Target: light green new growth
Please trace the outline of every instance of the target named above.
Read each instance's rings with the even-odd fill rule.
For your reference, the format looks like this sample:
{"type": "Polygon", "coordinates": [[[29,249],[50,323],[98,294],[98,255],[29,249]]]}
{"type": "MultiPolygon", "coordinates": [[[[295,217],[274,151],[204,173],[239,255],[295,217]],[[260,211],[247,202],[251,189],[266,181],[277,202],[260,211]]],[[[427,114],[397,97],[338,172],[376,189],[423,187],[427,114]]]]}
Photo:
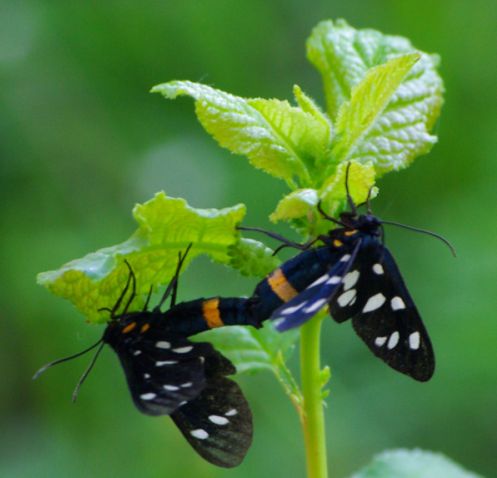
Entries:
{"type": "Polygon", "coordinates": [[[247,156],[253,165],[274,176],[285,180],[289,186],[294,186],[296,180],[307,184],[310,180],[308,168],[316,155],[323,153],[329,145],[329,125],[321,120],[297,107],[292,107],[287,101],[258,99],[244,99],[207,86],[189,81],[174,81],[153,87],[152,92],[158,92],[171,99],[181,95],[189,95],[195,99],[196,114],[203,127],[224,147],[235,153],[247,156]]]}
{"type": "MultiPolygon", "coordinates": [[[[356,30],[342,20],[321,22],[313,31],[307,43],[308,57],[322,74],[327,102],[327,114],[297,86],[293,87],[297,106],[291,106],[287,101],[240,98],[205,85],[184,81],[174,81],[156,86],[151,90],[171,99],[181,95],[194,97],[197,116],[203,126],[220,144],[236,154],[246,155],[253,165],[287,182],[292,192],[281,200],[271,217],[273,221],[286,220],[306,237],[326,229],[314,206],[321,200],[329,214],[338,214],[345,206],[345,192],[342,186],[338,195],[333,186],[339,185],[337,168],[348,161],[364,165],[368,170],[360,176],[369,180],[367,184],[362,179],[361,186],[366,192],[358,202],[362,202],[375,181],[375,176],[405,167],[416,157],[429,151],[437,138],[430,133],[442,105],[443,83],[437,72],[438,58],[415,49],[407,39],[383,34],[373,30],[356,30]]],[[[349,183],[351,189],[358,189],[352,174],[349,183]]]]}
{"type": "Polygon", "coordinates": [[[189,244],[194,244],[186,259],[185,266],[198,254],[206,254],[217,262],[242,268],[245,273],[263,274],[272,267],[274,259],[271,255],[272,251],[256,241],[238,246],[239,234],[235,227],[242,221],[246,211],[245,206],[241,205],[223,209],[196,209],[191,207],[182,199],[168,197],[163,193],[158,193],[152,200],[135,206],[133,213],[139,227],[129,239],[117,245],[100,250],[66,264],[57,270],[38,274],[38,282],[55,294],[71,301],[86,317],[89,322],[106,322],[109,317],[108,311],[98,312],[99,308],[113,306],[123,289],[129,274],[123,260],[130,262],[137,279],[137,299],[133,306],[135,311],[152,284],[156,288],[169,282],[173,275],[177,264],[179,252],[184,252],[189,244]],[[238,249],[243,250],[243,261],[238,256],[238,249]]]}

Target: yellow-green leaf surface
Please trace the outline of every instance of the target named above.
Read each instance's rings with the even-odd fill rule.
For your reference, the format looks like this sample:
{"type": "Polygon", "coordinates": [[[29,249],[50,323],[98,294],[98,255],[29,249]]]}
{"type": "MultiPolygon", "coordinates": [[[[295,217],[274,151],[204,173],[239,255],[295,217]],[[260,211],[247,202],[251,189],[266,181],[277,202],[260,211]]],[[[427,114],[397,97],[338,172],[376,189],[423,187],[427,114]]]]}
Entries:
{"type": "MultiPolygon", "coordinates": [[[[151,285],[157,286],[166,284],[172,277],[178,261],[178,253],[184,251],[191,242],[192,248],[185,262],[185,266],[198,254],[207,254],[215,261],[227,264],[233,260],[233,256],[229,254],[228,249],[239,241],[239,235],[236,227],[245,216],[245,206],[241,205],[223,209],[196,209],[189,206],[184,199],[166,197],[165,193],[158,193],[154,198],[143,204],[137,204],[132,212],[139,226],[133,235],[123,243],[91,253],[82,258],[67,263],[57,270],[39,274],[38,282],[48,288],[54,294],[70,300],[87,318],[91,322],[105,322],[108,318],[108,312],[97,312],[100,307],[112,307],[120,294],[128,277],[128,269],[124,263],[125,259],[130,263],[137,278],[137,294],[142,297],[147,294],[151,285]]],[[[139,296],[134,306],[141,301],[139,296]]]]}
{"type": "Polygon", "coordinates": [[[395,58],[382,65],[375,67],[368,71],[364,79],[352,89],[350,101],[345,102],[339,110],[336,127],[336,141],[333,153],[339,161],[346,161],[363,143],[368,141],[367,133],[375,124],[379,120],[387,105],[407,74],[419,59],[419,54],[411,54],[395,58]]]}
{"type": "Polygon", "coordinates": [[[436,141],[436,137],[430,134],[443,103],[443,83],[437,71],[439,57],[416,50],[408,40],[402,37],[386,35],[374,30],[356,30],[342,20],[321,22],[313,31],[307,43],[308,58],[320,71],[324,83],[328,113],[336,128],[328,171],[332,171],[335,163],[354,159],[363,162],[372,161],[379,174],[405,167],[416,157],[428,152],[436,141]],[[412,54],[416,54],[420,59],[409,69],[412,54]]]}
{"type": "Polygon", "coordinates": [[[270,220],[274,222],[304,217],[311,211],[314,210],[319,201],[319,193],[316,189],[308,188],[295,190],[284,197],[278,204],[274,212],[270,216],[270,220]]]}
{"type": "MultiPolygon", "coordinates": [[[[321,216],[316,207],[320,199],[323,209],[331,216],[337,217],[346,205],[346,172],[348,163],[340,163],[335,171],[325,182],[319,190],[309,188],[296,190],[287,195],[279,202],[275,211],[271,214],[270,219],[275,222],[283,220],[290,222],[295,229],[302,232],[306,235],[314,237],[318,234],[327,232],[333,225],[321,216]]],[[[371,188],[371,199],[377,195],[377,190],[374,186],[375,182],[375,169],[372,163],[362,164],[354,161],[350,162],[348,184],[351,196],[355,204],[361,204],[367,200],[368,194],[371,188]]]]}
{"type": "Polygon", "coordinates": [[[231,258],[229,265],[237,270],[243,275],[248,276],[263,277],[268,274],[280,264],[280,260],[273,254],[273,250],[266,246],[262,243],[248,238],[242,238],[230,247],[228,252],[231,258]]]}
{"type": "Polygon", "coordinates": [[[173,81],[153,87],[152,92],[159,92],[167,98],[173,99],[181,95],[188,95],[195,99],[197,117],[205,129],[224,147],[235,153],[247,156],[253,165],[276,177],[284,179],[289,185],[293,185],[296,180],[303,184],[310,182],[309,170],[318,155],[322,155],[329,146],[330,135],[328,123],[307,112],[284,101],[273,99],[247,99],[235,96],[202,84],[185,81],[173,81]]]}

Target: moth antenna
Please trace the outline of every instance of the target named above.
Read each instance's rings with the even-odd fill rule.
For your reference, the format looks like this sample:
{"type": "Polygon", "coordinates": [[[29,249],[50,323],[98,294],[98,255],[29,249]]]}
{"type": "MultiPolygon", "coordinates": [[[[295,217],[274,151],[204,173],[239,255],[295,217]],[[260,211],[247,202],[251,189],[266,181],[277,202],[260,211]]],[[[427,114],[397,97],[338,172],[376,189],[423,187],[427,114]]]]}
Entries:
{"type": "Polygon", "coordinates": [[[187,247],[183,256],[180,251],[178,254],[178,261],[175,273],[172,279],[168,285],[158,305],[154,309],[155,311],[159,311],[163,304],[167,299],[172,292],[171,302],[173,303],[170,305],[174,305],[176,298],[178,280],[181,269],[185,259],[188,253],[193,245],[191,242],[187,247]]]}
{"type": "Polygon", "coordinates": [[[88,376],[96,362],[97,359],[105,344],[102,340],[102,342],[100,346],[97,350],[90,363],[88,367],[83,374],[79,380],[74,390],[72,395],[72,399],[73,403],[76,401],[80,388],[88,376]]]}
{"type": "Polygon", "coordinates": [[[402,228],[416,232],[428,235],[440,240],[449,248],[453,256],[457,257],[455,249],[451,243],[445,238],[441,235],[428,230],[422,229],[391,221],[386,221],[382,220],[381,222],[384,224],[396,226],[402,228]]]}
{"type": "Polygon", "coordinates": [[[34,380],[36,379],[48,369],[55,365],[74,359],[87,353],[96,347],[102,342],[102,338],[100,340],[91,346],[84,350],[73,355],[54,360],[54,361],[50,362],[42,367],[36,372],[32,378],[34,380]]]}
{"type": "Polygon", "coordinates": [[[346,186],[347,201],[351,210],[351,211],[355,216],[357,213],[356,207],[352,198],[349,191],[349,173],[352,162],[348,162],[347,164],[346,171],[345,188],[346,186]]]}
{"type": "MultiPolygon", "coordinates": [[[[126,314],[130,306],[136,295],[136,277],[130,263],[126,260],[124,261],[128,268],[130,273],[129,278],[131,281],[132,291],[131,289],[131,294],[127,302],[121,315],[122,315],[126,314]]],[[[129,287],[129,285],[126,286],[129,287]]]]}
{"type": "Polygon", "coordinates": [[[151,285],[148,293],[146,301],[143,308],[143,312],[147,311],[149,303],[153,290],[153,285],[151,285]]]}
{"type": "Polygon", "coordinates": [[[119,297],[113,307],[111,311],[111,319],[115,319],[115,315],[120,306],[123,299],[127,292],[130,285],[131,280],[133,272],[129,263],[126,259],[125,261],[124,261],[128,268],[130,272],[126,283],[119,297]]]}
{"type": "Polygon", "coordinates": [[[320,199],[317,204],[317,208],[320,214],[326,219],[338,225],[340,225],[344,227],[346,227],[346,225],[344,223],[337,219],[330,216],[324,211],[322,207],[322,203],[321,199],[320,199]]]}

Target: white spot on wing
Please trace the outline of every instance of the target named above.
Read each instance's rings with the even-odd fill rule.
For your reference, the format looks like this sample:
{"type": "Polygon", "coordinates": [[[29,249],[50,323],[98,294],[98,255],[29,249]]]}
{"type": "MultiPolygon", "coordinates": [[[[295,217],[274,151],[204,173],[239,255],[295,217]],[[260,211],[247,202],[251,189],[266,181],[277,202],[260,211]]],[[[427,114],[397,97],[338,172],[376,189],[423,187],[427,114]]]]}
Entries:
{"type": "Polygon", "coordinates": [[[196,438],[202,440],[206,439],[210,436],[209,435],[205,430],[201,429],[195,429],[190,432],[191,435],[196,438]]]}
{"type": "Polygon", "coordinates": [[[378,338],[377,336],[374,342],[377,347],[381,347],[386,343],[387,339],[387,337],[385,336],[379,336],[378,338]]]}
{"type": "Polygon", "coordinates": [[[137,356],[141,354],[143,352],[140,350],[135,350],[133,353],[134,356],[137,356]]]}
{"type": "Polygon", "coordinates": [[[304,301],[299,304],[295,306],[288,307],[282,310],[281,313],[283,315],[288,315],[298,310],[306,305],[307,301],[304,301]]]}
{"type": "Polygon", "coordinates": [[[193,348],[193,346],[184,346],[186,347],[181,347],[172,349],[173,352],[178,353],[186,353],[190,352],[193,348]]]}
{"type": "Polygon", "coordinates": [[[235,409],[230,409],[229,411],[225,413],[225,416],[233,416],[237,415],[238,411],[235,409]]]}
{"type": "Polygon", "coordinates": [[[380,275],[384,274],[384,270],[382,265],[379,263],[377,263],[373,265],[372,269],[375,274],[380,275]]]}
{"type": "Polygon", "coordinates": [[[416,350],[419,348],[420,344],[420,336],[419,332],[414,332],[409,335],[409,345],[412,350],[416,350]]]}
{"type": "Polygon", "coordinates": [[[389,350],[395,348],[399,341],[400,336],[398,331],[394,331],[390,336],[387,346],[389,350]]]}
{"type": "Polygon", "coordinates": [[[351,289],[343,293],[338,297],[337,301],[340,307],[344,307],[348,305],[352,305],[355,300],[356,296],[356,291],[355,289],[351,289]]]}
{"type": "Polygon", "coordinates": [[[370,312],[376,310],[381,307],[384,303],[386,299],[385,296],[381,293],[379,293],[369,298],[362,311],[363,313],[370,312]]]}
{"type": "Polygon", "coordinates": [[[208,417],[211,422],[217,425],[227,425],[229,422],[230,421],[226,418],[221,416],[215,415],[211,415],[208,417]]]}
{"type": "Polygon", "coordinates": [[[171,345],[169,342],[165,341],[159,341],[155,343],[157,348],[165,349],[169,349],[171,345]]]}
{"type": "Polygon", "coordinates": [[[349,272],[345,275],[343,279],[344,289],[345,291],[351,288],[356,284],[360,274],[358,270],[357,270],[349,272]]]}
{"type": "Polygon", "coordinates": [[[303,308],[303,312],[310,313],[317,311],[325,305],[327,301],[327,299],[319,299],[308,307],[304,309],[303,308]]]}
{"type": "Polygon", "coordinates": [[[351,255],[349,254],[345,254],[340,260],[340,262],[347,262],[351,257],[351,255]]]}
{"type": "Polygon", "coordinates": [[[311,288],[322,283],[327,281],[329,279],[329,275],[328,274],[324,274],[324,275],[320,277],[307,287],[307,289],[311,288]]]}
{"type": "Polygon", "coordinates": [[[192,386],[194,384],[191,382],[187,382],[180,385],[183,388],[188,388],[192,386]]]}
{"type": "Polygon", "coordinates": [[[404,302],[401,297],[397,296],[391,299],[391,307],[393,311],[405,309],[406,307],[404,302]]]}
{"type": "Polygon", "coordinates": [[[171,391],[175,391],[179,390],[179,387],[172,385],[165,385],[162,387],[166,390],[171,391]]]}
{"type": "Polygon", "coordinates": [[[169,365],[173,365],[178,363],[177,361],[171,360],[167,360],[165,361],[159,361],[155,362],[155,366],[159,367],[160,366],[169,365]]]}
{"type": "Polygon", "coordinates": [[[156,398],[156,394],[154,393],[147,393],[140,395],[140,397],[143,400],[154,400],[152,399],[156,398]]]}
{"type": "Polygon", "coordinates": [[[150,374],[146,373],[144,373],[144,378],[146,379],[148,379],[152,376],[150,374]]]}
{"type": "Polygon", "coordinates": [[[332,276],[327,282],[327,284],[338,284],[341,280],[341,278],[342,277],[334,275],[336,276],[332,276]]]}

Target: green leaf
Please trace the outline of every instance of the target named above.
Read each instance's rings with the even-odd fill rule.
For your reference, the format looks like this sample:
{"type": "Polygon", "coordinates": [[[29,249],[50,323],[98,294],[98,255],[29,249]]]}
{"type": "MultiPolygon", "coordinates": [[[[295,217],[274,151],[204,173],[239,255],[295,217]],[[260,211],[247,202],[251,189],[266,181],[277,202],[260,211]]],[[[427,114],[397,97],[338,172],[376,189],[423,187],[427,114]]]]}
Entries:
{"type": "Polygon", "coordinates": [[[437,138],[429,133],[439,115],[443,100],[443,83],[437,72],[438,57],[416,50],[406,38],[386,35],[374,30],[356,30],[342,20],[321,22],[313,31],[307,43],[308,57],[321,73],[324,83],[329,116],[336,124],[333,148],[328,171],[332,170],[335,163],[354,159],[362,162],[373,161],[379,174],[405,167],[417,156],[428,153],[437,138]],[[413,54],[419,55],[419,60],[409,71],[409,64],[413,54]]]}
{"type": "Polygon", "coordinates": [[[299,330],[294,330],[283,333],[276,331],[271,321],[266,321],[263,328],[257,329],[250,327],[233,326],[214,329],[196,335],[192,340],[199,341],[209,341],[236,366],[238,373],[253,372],[268,370],[273,372],[295,404],[299,405],[301,398],[298,386],[290,371],[286,366],[286,362],[291,355],[295,347],[295,342],[299,335],[299,330]]]}
{"type": "Polygon", "coordinates": [[[270,216],[270,220],[274,222],[299,218],[307,216],[309,212],[315,208],[319,201],[319,194],[316,189],[308,188],[303,189],[298,189],[290,193],[280,200],[274,212],[270,216]]]}
{"type": "Polygon", "coordinates": [[[425,105],[425,112],[429,119],[426,126],[430,129],[439,113],[442,101],[441,96],[443,89],[442,81],[436,71],[438,64],[438,57],[426,54],[415,49],[408,39],[398,36],[385,35],[378,31],[370,29],[357,30],[347,24],[345,20],[340,19],[335,22],[329,20],[321,22],[314,28],[307,42],[307,52],[308,58],[320,72],[324,83],[328,112],[331,118],[335,120],[341,105],[350,99],[352,88],[361,82],[365,77],[368,70],[400,55],[416,52],[422,54],[417,66],[407,78],[402,91],[404,99],[414,102],[419,101],[425,105]]]}
{"type": "Polygon", "coordinates": [[[399,450],[386,451],[374,458],[373,462],[363,470],[356,474],[351,478],[458,478],[481,478],[480,476],[465,470],[455,463],[441,454],[419,450],[399,450]]]}
{"type": "Polygon", "coordinates": [[[240,241],[229,247],[229,254],[231,258],[229,265],[239,271],[242,275],[249,276],[262,277],[268,274],[273,270],[277,268],[280,263],[279,259],[273,255],[273,250],[256,240],[241,237],[240,241]]]}
{"type": "MultiPolygon", "coordinates": [[[[354,156],[358,156],[359,151],[369,147],[368,143],[372,142],[371,130],[377,125],[385,126],[383,114],[387,105],[412,67],[419,59],[419,54],[410,54],[393,59],[382,65],[375,67],[368,71],[365,78],[352,90],[350,101],[344,103],[339,111],[336,128],[336,139],[333,149],[333,154],[337,161],[346,161],[354,156]]],[[[388,163],[389,158],[383,158],[385,151],[373,151],[370,154],[371,159],[376,162],[382,161],[388,163]]],[[[387,129],[393,129],[401,119],[400,117],[393,123],[389,122],[387,129]]]]}
{"type": "Polygon", "coordinates": [[[86,316],[89,322],[104,322],[108,320],[108,312],[98,312],[99,308],[113,306],[122,291],[129,274],[123,260],[130,262],[137,279],[137,299],[134,306],[147,294],[151,285],[158,286],[165,284],[172,278],[178,261],[178,253],[185,250],[190,243],[194,243],[185,261],[185,267],[195,257],[200,254],[207,254],[215,261],[226,264],[233,261],[228,249],[239,241],[239,234],[236,228],[246,214],[245,206],[241,204],[230,208],[220,209],[195,209],[187,205],[185,200],[177,198],[169,198],[163,193],[158,193],[150,201],[135,206],[133,214],[139,226],[133,235],[126,241],[115,246],[102,249],[66,264],[57,270],[38,274],[38,282],[49,289],[54,294],[68,299],[86,316]]]}
{"type": "Polygon", "coordinates": [[[323,154],[330,144],[329,124],[321,118],[316,117],[315,113],[309,113],[284,101],[259,99],[244,99],[204,85],[187,81],[173,81],[153,87],[152,92],[159,92],[170,100],[182,95],[189,95],[195,99],[197,117],[205,129],[224,147],[237,154],[246,155],[254,166],[276,177],[284,179],[291,187],[296,177],[305,184],[310,181],[308,167],[312,167],[316,157],[323,154]]]}
{"type": "MultiPolygon", "coordinates": [[[[293,228],[308,237],[315,237],[319,234],[324,234],[331,228],[330,223],[321,216],[316,207],[320,199],[323,208],[330,216],[337,217],[346,205],[346,187],[345,189],[347,163],[340,163],[336,169],[335,173],[330,176],[319,190],[307,188],[294,191],[290,193],[279,202],[275,211],[271,214],[270,219],[275,222],[283,220],[289,221],[293,228]]],[[[371,198],[376,197],[378,189],[374,187],[375,181],[375,170],[372,163],[362,164],[354,161],[350,163],[348,184],[351,196],[356,205],[366,201],[371,188],[371,198]]]]}
{"type": "MultiPolygon", "coordinates": [[[[337,216],[345,206],[346,194],[346,174],[348,163],[340,163],[334,174],[327,179],[320,190],[319,195],[322,201],[323,207],[329,216],[337,216]]],[[[350,194],[355,204],[360,204],[366,202],[371,188],[371,199],[377,196],[377,188],[374,187],[375,181],[375,168],[371,162],[363,164],[351,160],[349,169],[348,186],[350,194]]]]}

